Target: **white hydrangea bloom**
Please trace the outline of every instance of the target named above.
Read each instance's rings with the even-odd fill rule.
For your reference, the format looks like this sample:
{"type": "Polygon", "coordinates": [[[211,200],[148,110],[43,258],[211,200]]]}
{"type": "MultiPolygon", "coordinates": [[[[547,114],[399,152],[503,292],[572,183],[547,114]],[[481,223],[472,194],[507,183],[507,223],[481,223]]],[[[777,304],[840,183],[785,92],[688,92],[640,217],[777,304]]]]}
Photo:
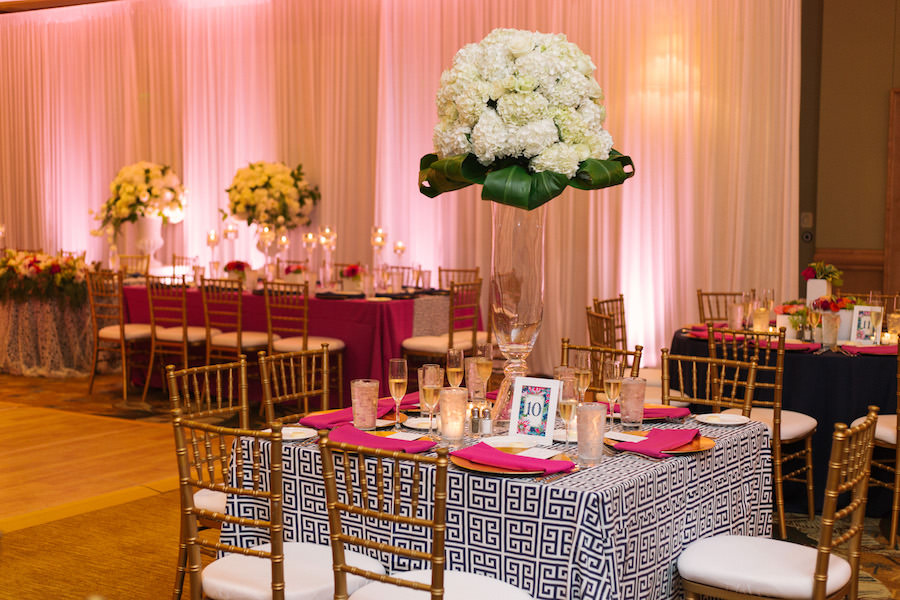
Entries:
{"type": "Polygon", "coordinates": [[[529,162],[532,171],[557,170],[570,176],[575,174],[579,162],[588,158],[608,157],[613,138],[602,127],[605,116],[602,90],[593,77],[595,66],[591,59],[561,34],[548,34],[510,29],[495,29],[477,44],[468,44],[456,53],[451,68],[443,73],[436,100],[440,120],[435,127],[433,137],[435,151],[440,158],[473,152],[481,164],[488,166],[498,159],[509,157],[521,157],[529,162]]]}
{"type": "Polygon", "coordinates": [[[554,144],[532,159],[531,166],[535,172],[551,171],[563,174],[570,178],[574,177],[578,169],[580,161],[578,152],[573,146],[561,142],[554,144]]]}

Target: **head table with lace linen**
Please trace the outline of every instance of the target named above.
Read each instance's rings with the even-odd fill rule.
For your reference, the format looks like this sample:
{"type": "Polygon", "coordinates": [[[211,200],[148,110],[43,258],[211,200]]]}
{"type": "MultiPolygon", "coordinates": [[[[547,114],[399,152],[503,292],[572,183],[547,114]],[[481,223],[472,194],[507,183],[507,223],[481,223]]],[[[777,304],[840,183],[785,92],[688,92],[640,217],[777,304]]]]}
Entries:
{"type": "MultiPolygon", "coordinates": [[[[478,573],[501,579],[543,599],[587,599],[682,598],[676,567],[677,556],[695,539],[724,533],[771,536],[771,453],[765,426],[755,421],[732,427],[705,425],[689,420],[683,425],[663,423],[654,427],[699,427],[701,435],[714,438],[715,447],[703,452],[680,455],[659,461],[626,452],[604,457],[599,465],[544,480],[535,477],[492,475],[467,471],[452,465],[448,479],[446,554],[447,569],[478,573]]],[[[314,439],[303,442],[285,442],[283,456],[285,540],[328,544],[329,531],[320,455],[314,439]]],[[[403,525],[361,520],[345,523],[357,536],[422,549],[421,533],[403,525]]],[[[225,522],[221,534],[222,541],[246,547],[267,542],[267,534],[225,522]]],[[[229,497],[227,511],[244,518],[267,514],[264,500],[229,497]]],[[[421,490],[426,508],[432,506],[434,468],[424,467],[421,490]]],[[[422,568],[415,561],[392,559],[384,565],[389,571],[422,568]]],[[[390,503],[393,493],[391,477],[385,476],[385,494],[390,503]]],[[[403,501],[409,500],[409,489],[402,488],[403,501]]],[[[478,441],[467,437],[467,445],[478,441]]],[[[552,447],[564,451],[562,443],[552,447]]]]}

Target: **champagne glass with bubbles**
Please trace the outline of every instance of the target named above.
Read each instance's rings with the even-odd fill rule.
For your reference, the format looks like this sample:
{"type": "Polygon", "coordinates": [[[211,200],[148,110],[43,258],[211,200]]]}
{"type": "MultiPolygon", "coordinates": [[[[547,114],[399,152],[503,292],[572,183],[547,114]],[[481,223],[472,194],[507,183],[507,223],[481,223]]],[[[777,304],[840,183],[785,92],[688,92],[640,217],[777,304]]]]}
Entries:
{"type": "Polygon", "coordinates": [[[485,343],[478,346],[478,353],[475,359],[477,370],[483,384],[483,393],[485,396],[488,390],[488,386],[493,370],[493,349],[494,347],[492,343],[485,343]]]}
{"type": "Polygon", "coordinates": [[[560,395],[558,405],[558,412],[565,425],[565,430],[566,450],[568,451],[570,447],[570,432],[572,428],[572,422],[575,415],[575,408],[578,403],[576,399],[576,386],[575,371],[573,367],[560,366],[555,368],[554,377],[562,382],[560,395]]]}
{"type": "Polygon", "coordinates": [[[438,402],[439,392],[443,385],[444,370],[438,364],[426,364],[418,369],[419,393],[420,407],[427,411],[429,415],[429,425],[428,438],[433,440],[436,439],[433,433],[433,414],[438,402]]]}
{"type": "Polygon", "coordinates": [[[572,366],[574,369],[575,385],[577,393],[576,402],[583,402],[585,397],[585,393],[590,384],[592,376],[591,363],[591,353],[586,350],[575,350],[570,352],[572,366]]]}
{"type": "Polygon", "coordinates": [[[614,415],[614,404],[617,403],[620,393],[624,368],[624,362],[615,360],[608,360],[603,363],[603,377],[604,391],[606,394],[609,405],[609,415],[614,415]]]}
{"type": "Polygon", "coordinates": [[[400,431],[400,407],[402,400],[406,393],[408,373],[406,359],[399,359],[390,359],[389,366],[389,389],[392,397],[395,403],[395,419],[394,430],[400,431]]]}
{"type": "Polygon", "coordinates": [[[463,351],[460,349],[452,348],[447,351],[446,368],[446,373],[448,382],[451,387],[459,387],[463,379],[463,351]]]}

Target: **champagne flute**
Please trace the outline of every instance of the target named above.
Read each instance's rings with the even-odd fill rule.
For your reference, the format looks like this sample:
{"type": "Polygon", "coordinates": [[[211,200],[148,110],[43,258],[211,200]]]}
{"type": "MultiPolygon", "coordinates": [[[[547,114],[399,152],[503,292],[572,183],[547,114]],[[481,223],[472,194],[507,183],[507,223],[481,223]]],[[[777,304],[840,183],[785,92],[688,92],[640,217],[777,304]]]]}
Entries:
{"type": "Polygon", "coordinates": [[[400,428],[400,407],[402,400],[406,393],[408,375],[406,359],[390,359],[389,366],[389,389],[396,406],[394,430],[399,432],[400,428]]]}
{"type": "Polygon", "coordinates": [[[562,382],[560,397],[558,403],[558,412],[565,425],[565,445],[567,453],[570,448],[570,433],[573,419],[575,415],[575,408],[578,403],[576,399],[576,385],[575,372],[574,368],[565,366],[557,366],[554,371],[554,377],[562,382]]]}
{"type": "Polygon", "coordinates": [[[448,382],[451,387],[459,387],[463,378],[463,351],[460,349],[452,348],[447,351],[446,366],[446,373],[448,382]]]}
{"type": "Polygon", "coordinates": [[[429,412],[429,422],[428,439],[435,440],[433,433],[433,414],[438,402],[439,391],[442,387],[444,374],[442,368],[436,364],[426,364],[418,369],[419,391],[420,406],[429,412]]]}
{"type": "Polygon", "coordinates": [[[610,421],[614,413],[614,405],[618,400],[620,393],[622,383],[623,369],[623,365],[622,361],[608,360],[603,363],[603,376],[604,390],[606,394],[609,405],[609,409],[610,421]]]}
{"type": "Polygon", "coordinates": [[[476,366],[483,385],[483,393],[485,396],[488,390],[488,386],[493,370],[493,344],[489,343],[485,343],[478,346],[478,353],[476,357],[476,366]]]}
{"type": "Polygon", "coordinates": [[[589,351],[585,350],[577,350],[570,353],[574,370],[575,383],[577,394],[577,402],[584,402],[585,393],[590,384],[592,374],[591,367],[591,355],[589,351]]]}

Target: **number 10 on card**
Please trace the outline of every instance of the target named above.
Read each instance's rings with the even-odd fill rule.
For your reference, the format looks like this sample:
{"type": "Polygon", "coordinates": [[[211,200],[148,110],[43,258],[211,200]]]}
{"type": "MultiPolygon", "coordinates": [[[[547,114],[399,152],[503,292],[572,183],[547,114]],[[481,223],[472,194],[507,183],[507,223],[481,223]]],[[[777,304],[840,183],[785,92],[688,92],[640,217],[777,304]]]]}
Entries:
{"type": "Polygon", "coordinates": [[[553,435],[555,427],[558,401],[562,382],[558,380],[523,377],[515,378],[512,403],[509,436],[532,440],[537,440],[540,445],[549,445],[553,443],[553,435]]]}

